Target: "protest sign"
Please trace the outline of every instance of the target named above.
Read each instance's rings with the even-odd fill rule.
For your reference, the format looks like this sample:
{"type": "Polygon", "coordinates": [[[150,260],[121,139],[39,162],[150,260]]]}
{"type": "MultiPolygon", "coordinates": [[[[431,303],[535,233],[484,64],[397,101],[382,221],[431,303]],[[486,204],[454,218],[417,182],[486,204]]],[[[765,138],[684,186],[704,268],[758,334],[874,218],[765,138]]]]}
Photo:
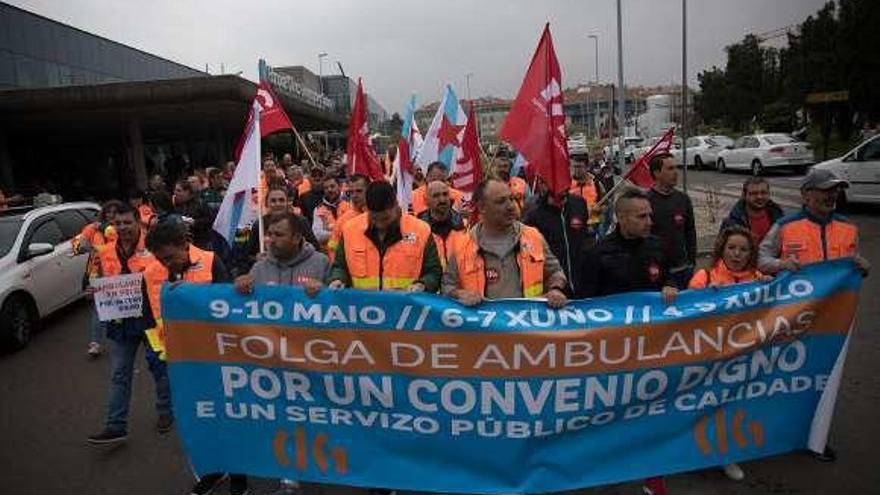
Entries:
{"type": "Polygon", "coordinates": [[[94,301],[98,312],[99,320],[103,322],[132,317],[139,317],[143,315],[143,294],[142,289],[143,273],[134,273],[114,276],[91,279],[91,285],[96,291],[94,295],[94,301]]]}
{"type": "Polygon", "coordinates": [[[836,260],[783,275],[766,284],[755,283],[681,293],[673,305],[664,305],[658,294],[636,293],[573,302],[561,309],[551,309],[543,301],[492,301],[470,309],[436,295],[324,290],[311,300],[299,288],[266,286],[243,298],[227,285],[183,285],[163,292],[163,315],[167,330],[169,370],[180,435],[197,472],[228,472],[360,486],[463,493],[534,493],[575,489],[738,462],[800,449],[822,450],[827,435],[861,283],[851,260],[836,260]]]}

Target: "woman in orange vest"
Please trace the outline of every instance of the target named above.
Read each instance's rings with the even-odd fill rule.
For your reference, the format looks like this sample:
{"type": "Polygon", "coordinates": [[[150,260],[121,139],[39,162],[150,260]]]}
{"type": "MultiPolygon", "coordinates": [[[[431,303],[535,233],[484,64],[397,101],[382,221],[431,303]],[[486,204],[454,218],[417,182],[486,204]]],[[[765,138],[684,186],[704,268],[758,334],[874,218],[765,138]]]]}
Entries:
{"type": "Polygon", "coordinates": [[[711,267],[699,270],[694,275],[689,282],[688,289],[700,289],[708,287],[718,287],[761,280],[766,281],[772,279],[757,270],[757,260],[758,248],[753,236],[749,230],[739,226],[734,226],[723,230],[716,240],[714,248],[711,267]]]}
{"type": "MultiPolygon", "coordinates": [[[[691,279],[688,286],[689,289],[702,289],[708,287],[719,287],[756,281],[768,281],[772,278],[764,275],[757,270],[757,260],[758,248],[754,238],[750,231],[740,226],[725,228],[718,237],[715,243],[711,267],[698,270],[691,279]]],[[[735,481],[741,481],[746,476],[739,464],[732,463],[722,467],[728,478],[735,481]]]]}

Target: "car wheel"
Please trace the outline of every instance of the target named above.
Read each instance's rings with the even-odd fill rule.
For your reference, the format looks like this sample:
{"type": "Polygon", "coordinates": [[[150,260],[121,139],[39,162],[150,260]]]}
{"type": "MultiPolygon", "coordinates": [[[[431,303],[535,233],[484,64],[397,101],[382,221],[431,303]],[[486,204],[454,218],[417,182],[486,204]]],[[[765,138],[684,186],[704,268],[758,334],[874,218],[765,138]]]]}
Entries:
{"type": "Polygon", "coordinates": [[[18,350],[26,346],[39,323],[37,312],[29,298],[19,295],[14,295],[5,301],[0,312],[0,338],[6,346],[12,350],[18,350]]]}
{"type": "Polygon", "coordinates": [[[702,161],[699,155],[694,156],[694,168],[697,170],[703,170],[704,166],[702,161]]]}
{"type": "Polygon", "coordinates": [[[717,160],[717,170],[721,173],[726,173],[727,171],[726,165],[724,159],[719,157],[717,160]]]}
{"type": "Polygon", "coordinates": [[[751,169],[752,175],[757,176],[764,175],[765,171],[760,161],[761,160],[754,160],[751,165],[751,169]]]}

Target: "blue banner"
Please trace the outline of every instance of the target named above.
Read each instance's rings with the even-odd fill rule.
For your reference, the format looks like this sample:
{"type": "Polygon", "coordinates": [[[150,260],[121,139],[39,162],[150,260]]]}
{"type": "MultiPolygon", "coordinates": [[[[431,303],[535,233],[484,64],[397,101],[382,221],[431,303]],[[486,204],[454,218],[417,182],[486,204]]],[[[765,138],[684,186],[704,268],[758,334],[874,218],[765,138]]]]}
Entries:
{"type": "Polygon", "coordinates": [[[557,311],[535,300],[493,301],[470,309],[439,295],[325,290],[312,299],[293,287],[263,286],[244,298],[227,285],[183,285],[163,290],[162,297],[174,407],[181,438],[197,472],[231,472],[316,482],[425,491],[475,493],[536,493],[567,490],[704,468],[802,449],[822,450],[828,431],[861,281],[851,260],[835,260],[783,275],[772,281],[681,293],[672,305],[664,305],[658,294],[636,293],[574,302],[557,311]]]}

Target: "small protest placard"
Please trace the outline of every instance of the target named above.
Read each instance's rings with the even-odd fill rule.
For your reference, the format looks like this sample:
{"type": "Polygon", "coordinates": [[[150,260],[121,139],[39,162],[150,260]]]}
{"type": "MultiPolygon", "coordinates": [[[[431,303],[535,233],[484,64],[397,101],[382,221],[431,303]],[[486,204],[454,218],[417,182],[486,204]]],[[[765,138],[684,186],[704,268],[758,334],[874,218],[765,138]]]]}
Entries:
{"type": "Polygon", "coordinates": [[[143,316],[143,295],[141,287],[143,278],[142,272],[94,279],[90,283],[95,290],[94,299],[100,321],[109,321],[118,319],[143,316]]]}

